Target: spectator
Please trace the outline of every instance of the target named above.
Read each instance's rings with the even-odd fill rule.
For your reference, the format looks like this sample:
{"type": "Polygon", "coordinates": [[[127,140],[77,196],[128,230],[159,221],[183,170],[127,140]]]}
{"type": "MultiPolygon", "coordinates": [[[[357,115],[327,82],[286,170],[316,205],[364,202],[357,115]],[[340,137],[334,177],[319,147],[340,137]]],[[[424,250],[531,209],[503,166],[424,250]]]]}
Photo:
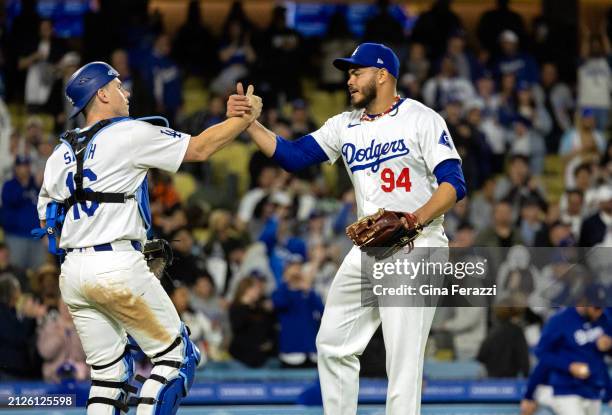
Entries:
{"type": "Polygon", "coordinates": [[[482,150],[482,146],[486,145],[479,134],[477,130],[473,129],[462,117],[462,99],[450,96],[445,106],[445,111],[444,116],[451,136],[458,153],[461,157],[462,161],[462,168],[469,191],[475,190],[479,188],[482,180],[481,173],[479,166],[482,150]]]}
{"type": "Polygon", "coordinates": [[[595,128],[602,131],[606,129],[608,122],[609,113],[612,106],[611,96],[612,86],[612,72],[608,59],[612,51],[609,40],[605,33],[600,33],[592,36],[589,29],[585,27],[582,39],[581,50],[581,54],[582,62],[578,68],[577,103],[580,108],[591,108],[595,121],[595,128]]]}
{"type": "Polygon", "coordinates": [[[520,155],[529,159],[529,170],[534,175],[541,175],[544,168],[544,159],[546,155],[545,143],[543,138],[533,127],[531,120],[520,115],[517,115],[513,123],[513,130],[508,134],[509,150],[510,155],[520,155]]]}
{"type": "Polygon", "coordinates": [[[289,263],[285,268],[282,282],[272,296],[272,301],[280,323],[279,342],[279,358],[284,367],[316,367],[316,351],[315,340],[323,310],[323,304],[320,296],[314,291],[313,286],[312,275],[304,274],[302,262],[298,261],[289,263]]]}
{"type": "Polygon", "coordinates": [[[485,181],[480,192],[475,195],[471,198],[470,209],[470,218],[469,222],[475,226],[476,230],[479,231],[490,226],[493,215],[493,206],[495,202],[495,190],[496,184],[495,180],[489,177],[485,181]]]}
{"type": "Polygon", "coordinates": [[[504,201],[496,203],[493,213],[493,224],[488,228],[483,229],[478,235],[476,242],[476,246],[480,246],[503,247],[507,248],[522,243],[520,233],[513,227],[512,208],[509,202],[504,201]]]}
{"type": "Polygon", "coordinates": [[[215,289],[212,279],[207,275],[202,275],[196,279],[195,283],[191,289],[189,307],[196,313],[201,313],[210,321],[212,330],[217,336],[221,336],[221,341],[216,344],[214,356],[210,355],[212,360],[220,360],[227,350],[229,346],[229,341],[231,334],[227,309],[228,305],[224,298],[218,295],[215,289]]]}
{"type": "Polygon", "coordinates": [[[500,124],[506,128],[511,128],[514,119],[516,115],[517,97],[517,80],[514,73],[510,73],[502,75],[500,83],[500,91],[496,94],[496,98],[498,110],[497,115],[500,124]]]}
{"type": "MultiPolygon", "coordinates": [[[[402,66],[402,67],[406,68],[406,74],[403,76],[409,75],[413,77],[414,82],[418,85],[423,85],[428,77],[430,69],[430,62],[427,57],[425,45],[417,42],[413,42],[410,44],[408,57],[402,66]]],[[[406,81],[402,77],[402,84],[406,81]]]]}
{"type": "Polygon", "coordinates": [[[5,239],[11,254],[11,263],[18,267],[25,269],[34,269],[43,262],[45,255],[45,248],[41,241],[32,239],[29,231],[39,227],[37,207],[37,200],[40,187],[35,181],[30,168],[30,159],[19,155],[15,160],[15,175],[13,179],[5,183],[2,189],[2,221],[5,234],[5,239]]]}
{"type": "Polygon", "coordinates": [[[503,177],[498,180],[495,192],[497,200],[506,200],[511,204],[513,213],[513,218],[517,218],[523,203],[529,198],[538,200],[542,210],[547,210],[547,205],[544,189],[539,185],[539,181],[531,175],[529,168],[529,161],[524,155],[512,155],[509,161],[509,169],[507,177],[503,177]]]}
{"type": "Polygon", "coordinates": [[[566,179],[566,184],[571,185],[572,181],[570,176],[576,167],[580,164],[588,162],[598,161],[600,156],[604,152],[606,144],[605,139],[601,131],[596,129],[596,121],[593,109],[586,108],[581,111],[581,117],[576,127],[567,131],[562,137],[559,152],[566,164],[566,169],[565,173],[566,179]]]}
{"type": "Polygon", "coordinates": [[[0,99],[0,183],[4,183],[10,177],[12,169],[14,153],[11,150],[11,134],[13,131],[11,117],[5,102],[1,97],[0,99]]]}
{"type": "Polygon", "coordinates": [[[18,267],[11,263],[10,259],[11,255],[8,246],[4,243],[0,241],[0,275],[5,274],[10,274],[15,277],[16,277],[20,285],[21,291],[27,293],[31,293],[30,282],[26,274],[25,270],[18,267]]]}
{"type": "Polygon", "coordinates": [[[349,30],[345,15],[340,11],[336,11],[330,18],[327,27],[327,31],[321,42],[320,51],[321,56],[320,65],[320,86],[324,89],[333,92],[341,90],[344,91],[346,87],[346,82],[344,74],[333,66],[333,61],[339,56],[348,56],[355,48],[357,44],[349,30]]]}
{"type": "Polygon", "coordinates": [[[519,325],[524,309],[513,307],[512,300],[506,299],[501,301],[494,309],[496,323],[489,332],[482,344],[476,359],[485,365],[488,377],[499,378],[527,377],[529,373],[529,352],[527,342],[522,329],[519,325]]]}
{"type": "Polygon", "coordinates": [[[436,0],[432,5],[430,9],[419,16],[412,31],[411,41],[421,43],[430,47],[429,54],[430,58],[437,59],[443,54],[446,47],[449,36],[462,28],[462,23],[459,17],[450,8],[452,0],[436,0]]]}
{"type": "Polygon", "coordinates": [[[509,7],[510,0],[497,0],[497,7],[482,14],[477,29],[477,34],[480,45],[486,49],[491,56],[495,57],[499,55],[501,51],[497,42],[503,31],[511,31],[517,35],[517,39],[525,44],[526,38],[525,26],[521,15],[511,10],[509,7]]]}
{"type": "Polygon", "coordinates": [[[150,56],[144,69],[150,90],[152,90],[156,105],[156,110],[168,118],[170,125],[174,125],[174,121],[183,103],[182,90],[182,82],[179,69],[175,62],[171,57],[171,47],[169,35],[164,34],[159,34],[156,39],[150,56]]]}
{"type": "Polygon", "coordinates": [[[181,319],[189,327],[190,333],[190,339],[202,349],[206,351],[206,355],[218,357],[222,354],[220,351],[223,338],[220,326],[214,327],[210,319],[201,312],[195,310],[190,307],[190,303],[191,293],[188,287],[177,281],[175,281],[169,292],[170,297],[181,319]]]}
{"type": "MultiPolygon", "coordinates": [[[[115,49],[111,55],[111,66],[116,69],[119,74],[119,79],[121,80],[123,88],[127,90],[130,94],[130,114],[134,117],[139,117],[148,116],[155,113],[155,102],[153,89],[149,88],[140,72],[132,69],[127,52],[123,49],[115,49]]],[[[198,42],[190,42],[193,43],[200,43],[198,42]]]]}
{"type": "Polygon", "coordinates": [[[260,68],[259,81],[260,92],[270,91],[270,96],[262,96],[269,103],[270,107],[276,107],[279,102],[283,103],[301,97],[301,89],[300,78],[304,69],[303,48],[302,39],[299,33],[287,25],[286,15],[287,9],[282,6],[276,6],[273,11],[272,22],[263,35],[261,43],[257,49],[259,51],[258,60],[260,68]]]}
{"type": "Polygon", "coordinates": [[[65,303],[59,299],[57,311],[49,314],[38,329],[37,338],[37,348],[43,360],[42,370],[43,378],[46,382],[57,383],[63,380],[72,380],[81,381],[89,379],[90,369],[85,360],[85,354],[72,319],[65,303]]]}
{"type": "Polygon", "coordinates": [[[423,87],[423,96],[425,104],[439,111],[452,99],[463,102],[470,100],[475,96],[475,92],[471,82],[465,79],[458,77],[456,67],[453,59],[449,56],[444,56],[441,61],[439,71],[436,76],[426,81],[423,87]]]}
{"type": "Polygon", "coordinates": [[[462,199],[461,201],[457,202],[449,212],[445,214],[444,229],[445,233],[450,240],[454,239],[457,231],[461,227],[465,224],[469,222],[470,213],[469,211],[470,203],[469,199],[462,199]]]}
{"type": "Polygon", "coordinates": [[[308,104],[304,99],[297,99],[292,102],[292,109],[290,119],[290,128],[293,132],[292,137],[296,139],[316,130],[317,126],[313,120],[312,120],[308,104]]]}
{"type": "Polygon", "coordinates": [[[257,153],[256,152],[251,160],[250,169],[254,178],[255,186],[243,195],[240,201],[237,213],[238,225],[240,229],[246,228],[251,235],[260,233],[264,223],[273,214],[274,206],[270,202],[269,198],[273,192],[273,188],[276,187],[275,182],[277,182],[280,169],[276,166],[264,164],[259,165],[257,153]]]}
{"type": "Polygon", "coordinates": [[[475,139],[477,150],[477,155],[479,162],[479,168],[478,181],[475,187],[479,189],[482,185],[485,179],[491,176],[492,172],[492,166],[491,162],[492,156],[492,150],[490,144],[491,140],[487,137],[487,131],[492,133],[492,126],[488,125],[489,121],[483,120],[482,113],[485,104],[480,99],[476,98],[466,103],[465,108],[466,113],[465,120],[467,124],[470,128],[475,139]]]}
{"type": "Polygon", "coordinates": [[[200,6],[200,2],[196,0],[190,0],[188,8],[186,21],[178,30],[173,42],[172,50],[177,62],[190,74],[197,75],[205,74],[209,78],[218,71],[218,63],[216,59],[217,48],[216,41],[202,21],[200,6]],[[205,62],[201,57],[206,57],[205,62]]]}
{"type": "Polygon", "coordinates": [[[197,134],[198,131],[202,131],[207,128],[224,120],[225,118],[225,103],[222,95],[212,94],[209,99],[207,105],[198,110],[188,117],[181,121],[181,130],[191,134],[197,134]]]}
{"type": "Polygon", "coordinates": [[[172,265],[167,268],[167,272],[171,278],[190,286],[194,284],[198,277],[206,274],[205,267],[205,262],[199,257],[193,254],[197,250],[191,233],[187,228],[183,227],[173,232],[170,239],[172,248],[174,252],[174,260],[172,265]]]}
{"type": "Polygon", "coordinates": [[[448,40],[446,54],[453,59],[457,70],[458,77],[472,81],[472,72],[473,60],[466,50],[466,44],[465,35],[462,31],[458,31],[451,34],[448,40]]]}
{"type": "Polygon", "coordinates": [[[40,378],[40,358],[36,352],[36,331],[37,319],[42,319],[47,312],[46,308],[29,298],[24,302],[19,312],[16,308],[17,303],[21,295],[21,290],[17,279],[10,274],[2,274],[0,278],[0,377],[4,380],[17,380],[29,378],[40,378]]]}
{"type": "Polygon", "coordinates": [[[61,299],[59,287],[59,275],[60,273],[56,266],[48,263],[46,263],[37,269],[32,280],[32,289],[36,299],[49,310],[58,310],[61,299]]]}
{"type": "Polygon", "coordinates": [[[39,30],[39,38],[24,48],[19,57],[18,68],[22,71],[27,70],[25,88],[25,96],[24,100],[29,112],[41,112],[47,103],[51,92],[52,85],[55,79],[55,69],[54,65],[60,60],[64,53],[64,48],[62,42],[53,34],[53,23],[49,20],[41,20],[39,30]]]}
{"type": "Polygon", "coordinates": [[[251,65],[255,62],[257,56],[251,44],[250,33],[239,20],[228,20],[225,25],[222,37],[222,43],[219,48],[218,55],[221,66],[218,76],[212,81],[210,87],[213,92],[220,95],[229,95],[230,92],[234,91],[237,81],[248,78],[251,65]]]}
{"type": "Polygon", "coordinates": [[[584,220],[581,228],[579,241],[578,245],[582,247],[591,247],[601,243],[605,246],[612,246],[612,187],[609,185],[604,185],[598,190],[599,211],[593,215],[584,220]]]}
{"type": "Polygon", "coordinates": [[[522,205],[520,213],[519,226],[522,240],[524,241],[527,246],[534,246],[536,235],[543,227],[543,213],[538,199],[528,198],[522,205]]]}
{"type": "Polygon", "coordinates": [[[438,334],[442,333],[446,333],[452,336],[453,348],[455,359],[462,360],[473,360],[476,356],[479,347],[485,337],[486,331],[487,313],[487,309],[483,307],[468,306],[464,307],[445,307],[438,310],[446,312],[444,318],[438,324],[434,324],[432,330],[438,334]]]}
{"type": "MultiPolygon", "coordinates": [[[[582,163],[575,167],[571,176],[571,179],[565,179],[566,187],[572,188],[572,187],[583,193],[584,197],[584,214],[588,215],[594,212],[598,208],[597,191],[595,184],[596,180],[593,172],[594,170],[591,163],[582,163]]],[[[561,211],[566,208],[566,201],[562,195],[560,202],[561,211]]]]}
{"type": "Polygon", "coordinates": [[[574,239],[578,239],[580,235],[580,230],[584,216],[585,207],[583,192],[577,189],[570,189],[565,192],[562,198],[566,203],[560,203],[561,207],[561,218],[563,222],[570,224],[574,239]]]}
{"type": "Polygon", "coordinates": [[[538,68],[536,63],[532,56],[520,50],[519,45],[519,38],[516,33],[510,30],[505,30],[499,36],[501,52],[500,56],[494,64],[495,71],[498,77],[511,73],[515,75],[518,81],[525,81],[531,84],[538,82],[538,68]]]}
{"type": "Polygon", "coordinates": [[[517,92],[516,113],[521,116],[529,120],[533,126],[533,128],[539,135],[544,136],[548,135],[552,129],[552,120],[551,116],[543,105],[534,98],[533,87],[534,86],[524,81],[519,83],[517,92]]]}
{"type": "Polygon", "coordinates": [[[304,240],[294,233],[294,224],[289,214],[289,210],[291,203],[288,195],[280,193],[275,195],[279,206],[276,211],[276,214],[268,219],[259,238],[266,246],[271,268],[278,283],[282,280],[283,271],[286,261],[296,255],[301,256],[303,261],[306,257],[306,245],[304,240]]]}
{"type": "Polygon", "coordinates": [[[244,278],[238,286],[234,300],[229,310],[230,321],[233,335],[229,350],[231,355],[236,359],[250,367],[262,367],[269,358],[274,355],[275,343],[274,317],[272,312],[270,302],[264,299],[261,285],[256,278],[244,278]]]}
{"type": "Polygon", "coordinates": [[[403,29],[401,24],[390,12],[390,0],[377,0],[376,5],[377,11],[365,22],[365,32],[363,38],[363,42],[369,42],[382,43],[394,49],[396,49],[401,46],[404,39],[403,29]]]}
{"type": "Polygon", "coordinates": [[[58,72],[58,76],[53,83],[48,101],[46,107],[47,112],[53,116],[54,120],[54,133],[59,134],[63,132],[78,127],[76,120],[67,118],[73,105],[67,99],[64,92],[67,82],[75,71],[79,68],[81,59],[78,53],[74,52],[68,52],[62,57],[57,66],[58,72]]]}
{"type": "Polygon", "coordinates": [[[541,65],[541,83],[533,86],[534,90],[533,92],[537,102],[543,104],[546,110],[552,117],[552,130],[546,136],[546,144],[548,153],[555,153],[558,151],[561,135],[572,128],[572,119],[571,115],[575,105],[571,90],[568,85],[558,80],[558,71],[557,67],[554,63],[548,62],[541,65]]]}

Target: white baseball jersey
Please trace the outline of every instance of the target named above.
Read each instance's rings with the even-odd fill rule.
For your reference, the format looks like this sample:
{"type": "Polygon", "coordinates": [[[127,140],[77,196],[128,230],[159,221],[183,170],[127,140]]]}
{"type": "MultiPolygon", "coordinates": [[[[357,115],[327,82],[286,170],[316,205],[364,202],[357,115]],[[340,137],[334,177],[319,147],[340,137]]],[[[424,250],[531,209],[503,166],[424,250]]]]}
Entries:
{"type": "MultiPolygon", "coordinates": [[[[433,170],[441,162],[448,159],[460,159],[443,118],[433,110],[414,100],[404,99],[389,113],[373,121],[360,121],[363,110],[342,113],[329,119],[323,126],[312,135],[333,163],[341,156],[354,186],[359,217],[375,213],[380,208],[409,212],[415,211],[428,201],[438,186],[433,170]]],[[[434,228],[443,223],[443,215],[432,222],[429,228],[434,228]]]]}
{"type": "MultiPolygon", "coordinates": [[[[155,126],[146,122],[125,118],[102,128],[94,137],[85,151],[83,177],[83,188],[98,192],[124,193],[133,196],[139,189],[145,179],[148,169],[157,168],[175,173],[183,160],[190,138],[188,134],[180,133],[166,127],[155,126]]],[[[129,199],[124,203],[95,203],[89,202],[76,204],[67,212],[60,239],[60,248],[71,248],[88,247],[120,240],[146,240],[145,225],[136,199],[129,199]]],[[[63,142],[55,150],[46,163],[43,184],[39,196],[38,207],[39,219],[45,220],[47,203],[52,200],[63,203],[75,190],[76,159],[71,148],[63,142]]]]}

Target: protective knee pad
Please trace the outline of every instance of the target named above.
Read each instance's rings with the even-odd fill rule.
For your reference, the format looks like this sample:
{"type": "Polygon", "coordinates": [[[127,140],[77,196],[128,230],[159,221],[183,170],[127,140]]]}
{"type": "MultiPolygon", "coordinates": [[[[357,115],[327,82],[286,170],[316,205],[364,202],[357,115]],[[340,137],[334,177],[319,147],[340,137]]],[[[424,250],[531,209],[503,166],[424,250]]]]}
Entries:
{"type": "Polygon", "coordinates": [[[196,369],[202,358],[199,349],[189,338],[189,331],[183,323],[179,337],[165,350],[154,356],[151,360],[154,365],[150,377],[145,379],[137,374],[136,379],[144,382],[138,400],[137,415],[175,415],[181,402],[186,396],[194,381],[196,369]]]}
{"type": "Polygon", "coordinates": [[[134,374],[134,360],[127,346],[125,352],[118,358],[108,364],[100,365],[92,365],[91,378],[91,386],[89,396],[87,403],[87,411],[88,415],[118,415],[128,412],[128,398],[130,393],[136,393],[137,389],[129,384],[134,374]]]}

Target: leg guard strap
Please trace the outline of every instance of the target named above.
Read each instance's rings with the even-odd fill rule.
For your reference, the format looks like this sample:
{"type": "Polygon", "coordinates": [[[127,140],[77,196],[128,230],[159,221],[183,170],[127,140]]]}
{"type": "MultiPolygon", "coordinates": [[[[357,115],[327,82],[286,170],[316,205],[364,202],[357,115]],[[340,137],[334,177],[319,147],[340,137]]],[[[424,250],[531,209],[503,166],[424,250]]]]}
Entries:
{"type": "MultiPolygon", "coordinates": [[[[165,415],[174,415],[178,410],[181,401],[186,397],[195,377],[195,370],[201,358],[200,352],[189,338],[187,329],[184,325],[179,336],[162,354],[156,355],[152,360],[154,366],[150,377],[146,379],[140,392],[141,396],[136,401],[138,405],[138,414],[165,415]]],[[[142,376],[137,379],[142,382],[142,376]]]]}
{"type": "Polygon", "coordinates": [[[103,397],[92,397],[87,400],[87,408],[91,404],[97,403],[109,405],[114,407],[125,413],[127,413],[129,410],[128,404],[119,400],[103,397]]]}

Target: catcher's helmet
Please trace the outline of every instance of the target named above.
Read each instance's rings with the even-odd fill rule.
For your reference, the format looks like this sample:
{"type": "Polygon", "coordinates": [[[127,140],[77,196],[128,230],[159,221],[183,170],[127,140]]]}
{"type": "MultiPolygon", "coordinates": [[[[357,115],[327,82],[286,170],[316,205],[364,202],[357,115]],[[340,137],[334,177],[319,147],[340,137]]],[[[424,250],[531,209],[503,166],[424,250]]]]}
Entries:
{"type": "Polygon", "coordinates": [[[80,68],[72,75],[67,84],[66,89],[66,97],[74,107],[70,114],[70,118],[74,117],[84,109],[98,90],[120,75],[119,73],[106,62],[92,62],[80,68]]]}

